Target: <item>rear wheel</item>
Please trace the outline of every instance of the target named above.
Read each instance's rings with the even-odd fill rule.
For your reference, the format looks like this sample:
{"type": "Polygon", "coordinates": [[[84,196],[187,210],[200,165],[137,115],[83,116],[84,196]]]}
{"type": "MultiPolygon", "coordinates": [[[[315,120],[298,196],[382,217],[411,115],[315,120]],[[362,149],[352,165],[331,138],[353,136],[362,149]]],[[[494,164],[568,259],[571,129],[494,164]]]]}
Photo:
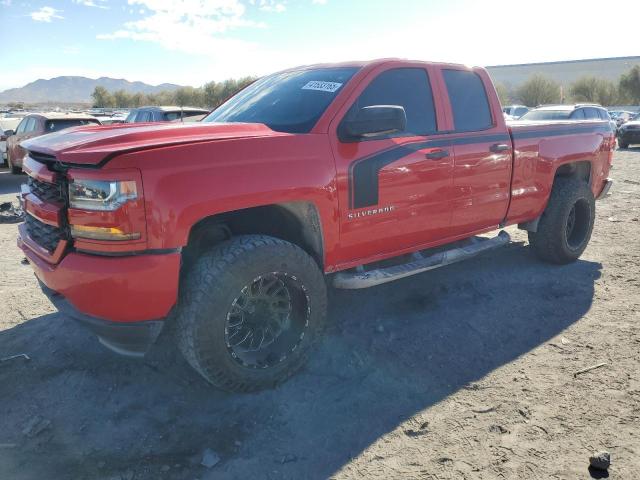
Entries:
{"type": "Polygon", "coordinates": [[[629,143],[627,142],[621,141],[623,140],[618,140],[618,147],[621,149],[625,149],[629,147],[629,143]]]}
{"type": "Polygon", "coordinates": [[[558,264],[565,264],[577,260],[586,248],[590,239],[595,219],[595,201],[592,191],[586,183],[576,179],[558,178],[554,183],[553,189],[547,206],[541,218],[536,232],[528,232],[529,241],[534,251],[539,258],[545,261],[558,264]]]}
{"type": "Polygon", "coordinates": [[[184,280],[177,312],[179,343],[181,351],[190,364],[210,383],[225,390],[247,392],[274,386],[290,377],[304,365],[310,350],[324,330],[326,318],[326,288],[322,273],[312,258],[300,248],[288,242],[262,235],[237,236],[197,259],[184,280]]]}

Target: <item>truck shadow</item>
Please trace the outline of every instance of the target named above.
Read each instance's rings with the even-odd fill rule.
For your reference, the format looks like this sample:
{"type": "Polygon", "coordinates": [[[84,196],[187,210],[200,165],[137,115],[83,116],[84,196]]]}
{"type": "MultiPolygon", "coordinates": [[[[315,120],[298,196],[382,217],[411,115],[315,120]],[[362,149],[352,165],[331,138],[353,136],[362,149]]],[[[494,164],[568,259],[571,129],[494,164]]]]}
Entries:
{"type": "Polygon", "coordinates": [[[0,333],[0,356],[28,353],[30,361],[19,358],[0,363],[0,401],[4,407],[0,443],[15,446],[0,449],[0,470],[8,478],[133,478],[137,479],[228,478],[326,478],[339,470],[354,457],[405,420],[422,413],[428,417],[430,407],[559,334],[589,311],[602,265],[584,260],[560,268],[539,263],[524,246],[515,244],[473,260],[369,290],[331,292],[331,327],[326,339],[305,370],[278,389],[250,395],[232,395],[209,388],[171,348],[169,334],[163,336],[158,346],[142,361],[127,360],[108,353],[85,331],[56,314],[42,316],[0,333]],[[199,465],[204,448],[213,449],[221,460],[211,471],[199,465]]]}

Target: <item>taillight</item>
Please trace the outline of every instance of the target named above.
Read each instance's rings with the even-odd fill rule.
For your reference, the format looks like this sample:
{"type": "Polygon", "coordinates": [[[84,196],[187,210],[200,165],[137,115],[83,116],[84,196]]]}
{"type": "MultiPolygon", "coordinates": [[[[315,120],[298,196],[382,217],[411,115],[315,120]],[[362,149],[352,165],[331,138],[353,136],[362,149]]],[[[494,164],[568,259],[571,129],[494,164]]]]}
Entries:
{"type": "Polygon", "coordinates": [[[70,232],[75,241],[76,248],[83,250],[110,251],[136,250],[143,249],[146,241],[146,225],[141,176],[139,170],[122,170],[102,171],[70,170],[68,174],[68,220],[70,232]]]}
{"type": "Polygon", "coordinates": [[[0,141],[6,141],[8,137],[5,135],[0,135],[0,141]]]}

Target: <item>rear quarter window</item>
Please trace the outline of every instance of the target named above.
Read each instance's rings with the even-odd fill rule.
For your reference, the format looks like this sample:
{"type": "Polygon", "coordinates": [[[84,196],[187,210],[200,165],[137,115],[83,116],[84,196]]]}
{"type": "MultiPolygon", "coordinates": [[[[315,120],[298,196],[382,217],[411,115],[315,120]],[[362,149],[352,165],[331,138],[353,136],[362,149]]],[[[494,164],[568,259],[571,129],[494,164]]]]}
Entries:
{"type": "Polygon", "coordinates": [[[474,131],[483,130],[493,127],[493,122],[488,99],[484,85],[480,77],[475,72],[463,70],[445,69],[443,73],[444,78],[450,101],[454,119],[454,126],[456,131],[474,131]]]}

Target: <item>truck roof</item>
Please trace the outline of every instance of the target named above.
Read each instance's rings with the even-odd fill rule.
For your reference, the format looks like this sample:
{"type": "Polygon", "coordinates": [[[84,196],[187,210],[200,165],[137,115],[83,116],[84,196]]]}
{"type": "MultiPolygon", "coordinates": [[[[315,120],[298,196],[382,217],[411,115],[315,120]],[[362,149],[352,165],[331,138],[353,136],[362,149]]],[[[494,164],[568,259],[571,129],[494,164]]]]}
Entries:
{"type": "Polygon", "coordinates": [[[446,66],[469,68],[476,68],[468,65],[444,62],[437,62],[390,57],[391,58],[384,58],[368,60],[338,62],[336,63],[324,63],[305,65],[284,69],[283,72],[301,70],[323,68],[356,67],[360,68],[365,67],[373,67],[389,63],[403,63],[446,66]]]}

